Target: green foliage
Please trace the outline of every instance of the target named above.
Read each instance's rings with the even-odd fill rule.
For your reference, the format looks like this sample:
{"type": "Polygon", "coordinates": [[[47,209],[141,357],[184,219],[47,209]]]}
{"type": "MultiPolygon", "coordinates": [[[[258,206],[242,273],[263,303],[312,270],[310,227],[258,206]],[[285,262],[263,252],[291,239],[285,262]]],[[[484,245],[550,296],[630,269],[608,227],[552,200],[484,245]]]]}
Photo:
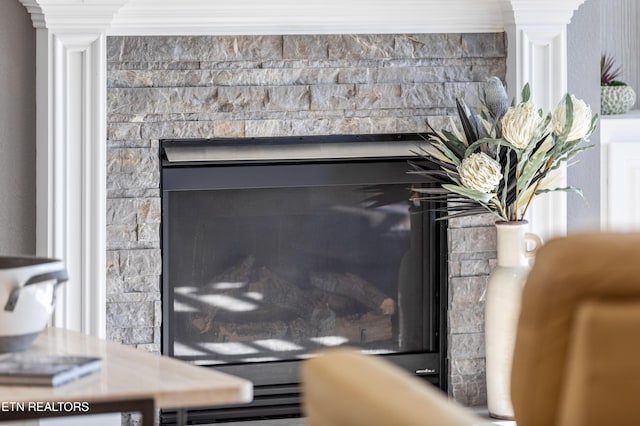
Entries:
{"type": "Polygon", "coordinates": [[[522,98],[522,102],[528,102],[530,99],[530,87],[528,83],[526,83],[522,90],[521,97],[522,98]]]}
{"type": "Polygon", "coordinates": [[[614,80],[610,82],[604,85],[608,86],[627,86],[627,83],[616,80],[614,80]]]}
{"type": "MultiPolygon", "coordinates": [[[[581,193],[579,189],[572,187],[558,187],[552,183],[553,171],[582,151],[592,147],[582,145],[596,126],[597,115],[592,116],[589,106],[566,94],[553,114],[529,108],[528,115],[516,116],[516,112],[503,114],[500,125],[484,103],[477,114],[461,100],[456,101],[458,117],[463,129],[435,130],[427,123],[428,131],[423,135],[424,143],[416,152],[421,160],[410,162],[411,168],[410,173],[419,175],[432,186],[414,189],[421,200],[447,203],[440,209],[448,213],[444,219],[490,212],[503,221],[522,220],[534,197],[544,193],[556,191],[581,193]],[[534,130],[532,141],[520,149],[502,136],[501,129],[507,125],[512,129],[521,127],[534,130]],[[483,157],[485,162],[473,162],[478,157],[483,157]],[[487,191],[497,180],[497,184],[492,190],[487,191]],[[472,160],[471,155],[483,153],[472,160]],[[461,169],[464,173],[465,179],[461,178],[461,169]],[[484,169],[477,168],[486,165],[484,169]]],[[[530,102],[531,96],[530,86],[526,84],[522,90],[522,103],[530,102]]]]}

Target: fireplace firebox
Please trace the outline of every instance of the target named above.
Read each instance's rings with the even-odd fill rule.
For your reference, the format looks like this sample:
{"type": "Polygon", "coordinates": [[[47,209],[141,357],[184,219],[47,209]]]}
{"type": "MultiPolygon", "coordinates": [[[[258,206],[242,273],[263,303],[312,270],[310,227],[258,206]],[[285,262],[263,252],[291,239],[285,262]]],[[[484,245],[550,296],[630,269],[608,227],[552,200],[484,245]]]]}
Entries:
{"type": "MultiPolygon", "coordinates": [[[[246,378],[254,382],[254,402],[244,405],[191,410],[187,415],[191,423],[296,415],[300,413],[299,363],[321,349],[344,344],[381,356],[446,390],[446,331],[447,275],[446,221],[439,221],[436,207],[414,200],[415,189],[426,184],[407,172],[407,161],[421,138],[415,134],[328,136],[241,139],[161,140],[163,354],[246,378]]],[[[161,424],[175,422],[175,412],[162,412],[161,424]]]]}

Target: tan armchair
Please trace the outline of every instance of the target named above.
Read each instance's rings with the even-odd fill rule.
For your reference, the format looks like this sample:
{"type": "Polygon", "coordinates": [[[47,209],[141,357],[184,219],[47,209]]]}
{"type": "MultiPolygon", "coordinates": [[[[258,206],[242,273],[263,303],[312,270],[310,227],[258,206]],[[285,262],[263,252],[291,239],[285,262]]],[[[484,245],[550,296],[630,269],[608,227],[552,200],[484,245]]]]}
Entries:
{"type": "MultiPolygon", "coordinates": [[[[579,234],[551,241],[540,249],[524,290],[512,371],[512,401],[518,426],[567,426],[640,425],[640,234],[579,234]]],[[[487,420],[474,416],[439,391],[380,358],[364,355],[350,349],[333,349],[305,362],[302,373],[304,408],[310,426],[457,425],[486,424],[487,420]]]]}

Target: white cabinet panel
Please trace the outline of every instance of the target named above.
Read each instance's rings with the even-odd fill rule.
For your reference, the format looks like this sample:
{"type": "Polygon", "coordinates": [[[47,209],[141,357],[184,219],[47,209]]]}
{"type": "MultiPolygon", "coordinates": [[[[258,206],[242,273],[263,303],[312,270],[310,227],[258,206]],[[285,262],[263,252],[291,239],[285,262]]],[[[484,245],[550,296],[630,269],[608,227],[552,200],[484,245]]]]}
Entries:
{"type": "Polygon", "coordinates": [[[640,111],[635,110],[626,114],[611,116],[603,116],[601,120],[601,192],[602,196],[601,211],[601,229],[611,231],[640,231],[640,111]]]}
{"type": "Polygon", "coordinates": [[[609,177],[608,184],[609,188],[608,201],[608,229],[615,231],[628,231],[635,230],[640,231],[640,140],[636,143],[627,142],[611,143],[609,147],[609,177]]]}

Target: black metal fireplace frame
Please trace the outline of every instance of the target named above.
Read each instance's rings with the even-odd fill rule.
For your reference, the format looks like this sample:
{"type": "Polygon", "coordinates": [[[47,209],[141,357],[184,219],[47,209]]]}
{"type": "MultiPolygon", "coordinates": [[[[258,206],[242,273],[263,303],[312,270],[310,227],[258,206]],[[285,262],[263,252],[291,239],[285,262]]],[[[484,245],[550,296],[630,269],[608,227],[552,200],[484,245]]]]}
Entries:
{"type": "MultiPolygon", "coordinates": [[[[163,253],[169,243],[168,232],[164,215],[168,208],[168,194],[173,191],[192,190],[261,188],[265,187],[325,185],[355,184],[372,185],[395,183],[422,184],[418,176],[407,174],[407,160],[416,158],[409,154],[391,157],[381,156],[358,158],[308,158],[268,160],[217,159],[197,161],[169,161],[166,154],[167,149],[212,146],[238,147],[256,143],[266,148],[272,145],[364,142],[373,144],[394,141],[422,141],[417,134],[395,134],[390,135],[340,136],[320,136],[281,138],[170,140],[161,140],[161,194],[163,210],[161,244],[163,253]],[[300,178],[292,186],[290,174],[292,170],[300,178]]],[[[435,221],[439,214],[427,206],[428,214],[423,214],[423,231],[426,241],[431,241],[430,256],[422,270],[430,272],[423,274],[425,293],[429,292],[428,300],[431,316],[425,319],[425,330],[435,330],[424,346],[430,348],[428,352],[383,355],[388,360],[446,391],[448,386],[447,351],[447,304],[448,298],[447,221],[435,221]]],[[[188,416],[190,422],[219,421],[299,415],[301,411],[301,400],[299,382],[299,369],[301,361],[275,361],[277,362],[210,366],[230,374],[248,378],[254,382],[254,402],[242,405],[190,410],[188,416]]],[[[172,355],[171,298],[168,279],[170,265],[163,255],[162,292],[162,354],[172,355]]],[[[176,416],[174,411],[161,411],[161,424],[175,424],[176,416]]]]}

